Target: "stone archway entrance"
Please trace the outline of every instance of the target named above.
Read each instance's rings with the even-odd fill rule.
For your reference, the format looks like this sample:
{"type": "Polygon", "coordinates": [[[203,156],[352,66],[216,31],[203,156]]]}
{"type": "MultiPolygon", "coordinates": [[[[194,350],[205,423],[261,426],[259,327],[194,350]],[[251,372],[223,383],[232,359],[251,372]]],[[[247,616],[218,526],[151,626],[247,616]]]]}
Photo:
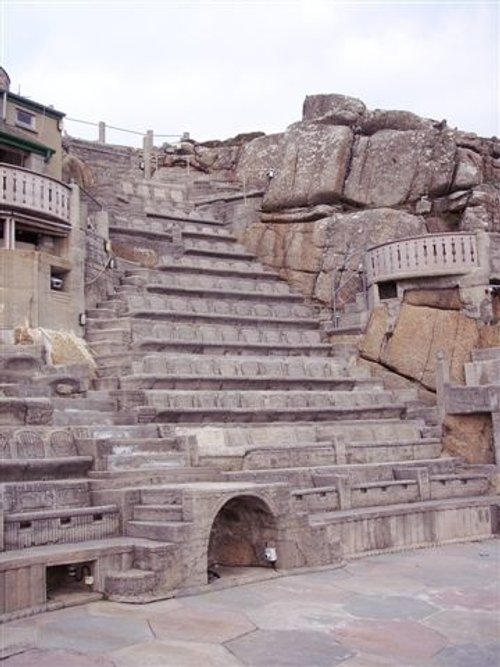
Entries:
{"type": "Polygon", "coordinates": [[[253,496],[238,496],[227,501],[218,512],[213,522],[210,533],[208,548],[208,569],[216,568],[220,566],[239,567],[250,566],[270,566],[264,555],[265,546],[275,546],[277,530],[275,518],[267,504],[260,498],[253,496]]]}

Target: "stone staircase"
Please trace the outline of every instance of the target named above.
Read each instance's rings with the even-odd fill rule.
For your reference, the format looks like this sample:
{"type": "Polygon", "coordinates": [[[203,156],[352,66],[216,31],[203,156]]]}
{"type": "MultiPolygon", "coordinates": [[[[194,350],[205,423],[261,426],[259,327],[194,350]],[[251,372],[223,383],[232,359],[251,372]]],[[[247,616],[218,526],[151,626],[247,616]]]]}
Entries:
{"type": "MultiPolygon", "coordinates": [[[[464,465],[460,459],[442,456],[439,427],[422,419],[408,417],[408,406],[418,403],[413,390],[390,391],[356,364],[355,347],[347,342],[327,343],[314,309],[271,271],[259,264],[231,235],[228,227],[214,220],[157,213],[134,223],[137,228],[175,236],[176,248],[162,256],[157,269],[137,267],[127,270],[116,293],[89,315],[86,336],[100,366],[96,387],[111,391],[122,411],[133,414],[138,425],[162,427],[189,446],[192,476],[160,482],[145,468],[142,483],[134,460],[142,462],[139,443],[132,442],[122,460],[98,472],[101,498],[113,489],[115,494],[134,492],[125,529],[129,535],[178,544],[178,557],[191,563],[186,544],[196,545],[207,518],[198,501],[202,497],[223,499],[245,494],[250,489],[286,489],[289,514],[297,518],[307,536],[329,533],[341,556],[490,535],[488,520],[492,499],[488,497],[488,469],[464,465]],[[349,539],[343,534],[354,521],[355,549],[349,539]],[[118,364],[108,363],[113,354],[118,364]]],[[[308,564],[325,564],[320,555],[308,559],[308,564]]],[[[204,580],[199,570],[192,576],[191,584],[204,580]]],[[[153,466],[153,453],[147,467],[153,466]]]]}
{"type": "Polygon", "coordinates": [[[84,565],[91,570],[95,589],[118,601],[146,602],[207,582],[207,566],[214,563],[267,565],[262,548],[268,541],[277,547],[280,568],[323,565],[365,553],[486,537],[494,532],[492,516],[499,499],[489,496],[489,467],[465,466],[460,459],[443,456],[438,425],[415,415],[416,394],[411,390],[389,391],[357,363],[356,348],[349,340],[330,344],[313,307],[269,269],[259,264],[218,220],[153,211],[139,219],[124,220],[110,230],[121,239],[146,239],[162,249],[156,269],[123,262],[121,283],[116,292],[87,313],[86,339],[98,366],[93,380],[82,367],[47,367],[40,346],[4,345],[0,353],[0,441],[2,482],[0,584],[11,588],[0,612],[4,620],[28,610],[54,608],[46,598],[45,580],[48,569],[84,565]]]}

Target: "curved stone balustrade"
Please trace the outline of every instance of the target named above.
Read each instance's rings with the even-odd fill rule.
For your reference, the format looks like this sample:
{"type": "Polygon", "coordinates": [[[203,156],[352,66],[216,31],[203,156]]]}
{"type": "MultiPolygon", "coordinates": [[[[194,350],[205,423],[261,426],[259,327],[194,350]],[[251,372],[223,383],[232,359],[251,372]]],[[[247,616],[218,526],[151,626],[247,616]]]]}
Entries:
{"type": "Polygon", "coordinates": [[[458,232],[413,237],[378,245],[368,250],[366,258],[366,267],[368,284],[405,278],[465,274],[479,266],[479,260],[476,236],[474,233],[458,232]]]}
{"type": "Polygon", "coordinates": [[[21,168],[1,164],[0,169],[0,209],[4,207],[26,210],[54,218],[69,224],[70,220],[70,187],[50,177],[21,168]]]}

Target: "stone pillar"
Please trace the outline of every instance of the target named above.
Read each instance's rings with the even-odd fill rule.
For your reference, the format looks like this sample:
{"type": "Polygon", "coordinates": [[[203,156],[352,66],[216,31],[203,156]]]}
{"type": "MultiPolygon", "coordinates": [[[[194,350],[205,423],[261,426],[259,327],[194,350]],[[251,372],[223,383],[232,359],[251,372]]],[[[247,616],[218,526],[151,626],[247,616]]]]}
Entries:
{"type": "Polygon", "coordinates": [[[492,419],[493,441],[493,446],[496,466],[500,466],[500,408],[497,404],[495,411],[494,409],[491,414],[492,419]]]}
{"type": "Polygon", "coordinates": [[[5,225],[4,230],[4,247],[7,249],[15,249],[15,220],[11,218],[6,218],[4,225],[5,225]]]}
{"type": "Polygon", "coordinates": [[[153,143],[153,130],[148,130],[146,134],[143,138],[143,149],[144,171],[144,177],[147,181],[152,177],[151,167],[151,162],[153,143]]]}
{"type": "Polygon", "coordinates": [[[352,509],[352,498],[350,482],[348,475],[337,475],[336,478],[336,486],[338,494],[339,505],[339,509],[341,510],[352,509]]]}
{"type": "Polygon", "coordinates": [[[106,126],[104,122],[100,121],[98,125],[98,141],[101,145],[106,143],[106,126]]]}

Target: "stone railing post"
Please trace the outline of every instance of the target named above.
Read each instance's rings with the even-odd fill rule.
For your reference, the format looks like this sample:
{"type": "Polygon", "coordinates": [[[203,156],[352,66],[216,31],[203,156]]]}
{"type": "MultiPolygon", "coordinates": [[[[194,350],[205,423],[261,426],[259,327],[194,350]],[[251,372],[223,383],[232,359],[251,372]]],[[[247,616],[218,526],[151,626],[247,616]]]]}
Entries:
{"type": "Polygon", "coordinates": [[[143,150],[144,172],[144,178],[147,180],[151,179],[152,173],[151,167],[151,163],[153,143],[153,130],[148,130],[146,134],[143,138],[143,150]]]}
{"type": "Polygon", "coordinates": [[[101,145],[106,143],[106,126],[105,122],[101,121],[98,124],[98,141],[101,145]]]}

